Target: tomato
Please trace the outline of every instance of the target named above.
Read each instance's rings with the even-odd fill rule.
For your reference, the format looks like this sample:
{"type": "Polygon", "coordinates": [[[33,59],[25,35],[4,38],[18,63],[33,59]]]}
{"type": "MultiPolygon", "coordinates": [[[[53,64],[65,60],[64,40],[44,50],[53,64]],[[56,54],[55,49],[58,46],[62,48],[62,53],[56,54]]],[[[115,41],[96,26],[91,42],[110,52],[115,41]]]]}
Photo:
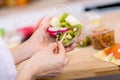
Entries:
{"type": "Polygon", "coordinates": [[[118,59],[120,59],[120,44],[116,44],[112,46],[111,47],[104,50],[105,54],[108,55],[111,53],[113,53],[113,56],[118,59]]]}
{"type": "Polygon", "coordinates": [[[104,50],[104,51],[106,55],[107,55],[111,54],[111,50],[112,48],[111,47],[104,50]]]}
{"type": "Polygon", "coordinates": [[[117,44],[113,49],[112,51],[114,56],[116,57],[114,58],[120,59],[120,44],[117,44]]]}
{"type": "Polygon", "coordinates": [[[113,45],[110,47],[104,50],[105,54],[108,55],[112,53],[115,46],[119,44],[114,44],[116,45],[113,45]]]}

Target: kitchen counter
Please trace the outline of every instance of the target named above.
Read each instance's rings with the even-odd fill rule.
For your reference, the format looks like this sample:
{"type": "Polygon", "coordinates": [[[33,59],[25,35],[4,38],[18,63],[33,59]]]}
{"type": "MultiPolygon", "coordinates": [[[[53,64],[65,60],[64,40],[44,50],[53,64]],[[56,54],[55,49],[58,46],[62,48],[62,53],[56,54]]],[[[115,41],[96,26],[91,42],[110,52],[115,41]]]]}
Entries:
{"type": "MultiPolygon", "coordinates": [[[[71,52],[67,53],[66,53],[69,58],[70,58],[70,62],[65,68],[63,72],[59,75],[57,77],[44,79],[45,80],[61,80],[76,79],[83,78],[92,77],[101,76],[115,74],[120,74],[120,67],[117,65],[107,62],[103,61],[93,57],[92,55],[98,52],[99,52],[99,50],[95,50],[92,45],[87,47],[81,48],[77,48],[71,52]]],[[[103,24],[104,24],[108,27],[113,27],[113,28],[115,31],[115,41],[118,43],[120,43],[120,20],[119,16],[120,18],[120,13],[113,12],[113,13],[108,14],[103,16],[102,20],[103,24]]],[[[19,70],[20,68],[20,66],[24,65],[24,63],[21,64],[18,68],[19,70]]]]}
{"type": "MultiPolygon", "coordinates": [[[[62,74],[58,75],[57,77],[46,79],[47,80],[59,80],[74,79],[81,78],[92,77],[106,75],[112,74],[116,74],[120,73],[120,67],[116,65],[106,62],[103,61],[95,58],[91,56],[94,54],[98,52],[98,50],[96,50],[92,47],[94,46],[87,46],[89,47],[81,48],[77,48],[73,51],[68,53],[66,53],[69,58],[70,56],[70,62],[65,68],[62,74]]],[[[36,4],[29,4],[32,6],[28,6],[24,8],[20,8],[18,9],[20,10],[16,10],[19,8],[13,8],[10,10],[9,9],[3,10],[0,11],[1,20],[0,22],[3,23],[2,21],[5,20],[9,22],[12,18],[10,16],[10,20],[7,20],[3,18],[9,15],[7,14],[11,15],[16,14],[14,18],[17,16],[17,15],[22,16],[19,14],[23,13],[27,13],[25,12],[29,13],[39,11],[39,8],[41,12],[42,11],[45,9],[51,8],[57,5],[58,4],[63,4],[63,3],[65,0],[62,2],[61,1],[53,0],[51,1],[55,2],[52,4],[50,4],[46,3],[49,5],[45,6],[44,5],[43,3],[47,4],[45,3],[47,2],[41,2],[40,4],[40,2],[36,4]]],[[[120,42],[120,12],[112,12],[112,13],[105,15],[104,16],[102,20],[102,22],[108,26],[113,27],[115,30],[115,36],[116,42],[120,42]]],[[[35,20],[37,22],[41,16],[36,16],[37,19],[35,20]]],[[[72,1],[72,4],[70,1],[69,5],[72,5],[74,1],[72,1]]],[[[21,19],[20,18],[18,22],[15,22],[17,23],[23,20],[21,19]]],[[[81,4],[83,3],[84,5],[84,0],[83,0],[82,0],[81,4]]],[[[73,5],[79,4],[76,2],[75,2],[76,4],[73,5]]],[[[35,16],[31,17],[34,18],[35,18],[35,16]]],[[[88,2],[89,3],[90,0],[88,0],[88,2]]],[[[14,21],[15,19],[13,21],[13,23],[15,23],[14,21]]],[[[76,1],[80,2],[78,0],[76,1]]],[[[47,1],[49,0],[44,0],[47,1]]],[[[40,12],[37,14],[38,15],[40,12]]],[[[30,21],[33,22],[34,22],[34,21],[30,21]]],[[[6,27],[9,23],[7,24],[6,27]]],[[[85,0],[86,2],[87,0],[85,0]]],[[[33,13],[32,15],[34,15],[33,13]]],[[[13,26],[12,24],[11,26],[13,26]]]]}
{"type": "MultiPolygon", "coordinates": [[[[70,62],[65,69],[63,73],[54,78],[48,79],[49,80],[62,80],[73,79],[82,78],[93,77],[106,75],[115,74],[120,74],[120,67],[117,65],[110,63],[94,58],[92,55],[98,52],[98,50],[96,50],[92,47],[94,46],[88,46],[90,47],[81,48],[77,48],[73,51],[69,53],[67,53],[67,56],[70,57],[70,62]]],[[[115,41],[118,43],[120,43],[120,13],[116,13],[114,12],[103,16],[102,21],[107,27],[113,27],[113,28],[115,31],[115,41]]]]}

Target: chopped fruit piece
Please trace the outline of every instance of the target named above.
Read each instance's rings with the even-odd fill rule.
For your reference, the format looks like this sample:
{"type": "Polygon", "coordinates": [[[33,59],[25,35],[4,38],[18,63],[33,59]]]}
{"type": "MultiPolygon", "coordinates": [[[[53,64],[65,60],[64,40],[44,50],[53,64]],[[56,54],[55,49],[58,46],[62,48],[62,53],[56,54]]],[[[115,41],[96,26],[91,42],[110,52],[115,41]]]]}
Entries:
{"type": "Polygon", "coordinates": [[[74,32],[71,30],[70,29],[67,33],[73,36],[74,36],[74,32]]]}
{"type": "Polygon", "coordinates": [[[59,27],[60,23],[60,22],[59,18],[52,18],[50,22],[50,25],[54,27],[59,27]]]}
{"type": "Polygon", "coordinates": [[[73,26],[76,27],[81,31],[82,29],[82,25],[81,24],[77,24],[73,26]]]}
{"type": "Polygon", "coordinates": [[[73,30],[74,32],[78,31],[78,27],[74,27],[73,30]]]}
{"type": "Polygon", "coordinates": [[[69,24],[70,23],[65,22],[61,22],[60,25],[60,27],[72,28],[71,27],[69,24]]]}
{"type": "Polygon", "coordinates": [[[48,33],[53,36],[54,34],[56,37],[57,32],[61,32],[62,33],[67,31],[71,29],[67,28],[57,28],[49,27],[47,30],[48,33]]]}
{"type": "Polygon", "coordinates": [[[77,24],[80,24],[80,21],[74,17],[70,15],[64,20],[67,22],[71,25],[73,26],[77,24]]]}
{"type": "Polygon", "coordinates": [[[49,26],[50,26],[47,30],[48,34],[52,36],[52,37],[56,37],[58,34],[59,33],[60,33],[58,37],[58,41],[59,39],[63,44],[64,46],[68,46],[72,44],[75,40],[81,33],[83,27],[82,26],[80,23],[80,21],[76,18],[66,13],[63,13],[63,15],[59,17],[60,16],[51,19],[49,26]]]}
{"type": "Polygon", "coordinates": [[[61,16],[60,21],[60,22],[64,22],[68,15],[69,14],[65,13],[61,16]]]}
{"type": "MultiPolygon", "coordinates": [[[[75,36],[79,35],[78,32],[79,34],[82,30],[82,26],[79,24],[77,24],[73,27],[76,28],[75,35],[75,36]]],[[[73,30],[74,30],[74,29],[73,28],[73,30]]]]}
{"type": "Polygon", "coordinates": [[[70,41],[71,40],[65,39],[64,38],[63,43],[64,45],[68,44],[70,41]]]}
{"type": "Polygon", "coordinates": [[[84,41],[80,41],[78,45],[78,47],[85,47],[91,44],[91,41],[89,37],[87,36],[82,40],[84,41]]]}
{"type": "Polygon", "coordinates": [[[71,40],[72,38],[73,37],[69,34],[67,34],[66,36],[66,40],[67,39],[71,40]]]}
{"type": "Polygon", "coordinates": [[[60,25],[60,27],[64,27],[69,24],[66,22],[61,22],[60,25]]]}

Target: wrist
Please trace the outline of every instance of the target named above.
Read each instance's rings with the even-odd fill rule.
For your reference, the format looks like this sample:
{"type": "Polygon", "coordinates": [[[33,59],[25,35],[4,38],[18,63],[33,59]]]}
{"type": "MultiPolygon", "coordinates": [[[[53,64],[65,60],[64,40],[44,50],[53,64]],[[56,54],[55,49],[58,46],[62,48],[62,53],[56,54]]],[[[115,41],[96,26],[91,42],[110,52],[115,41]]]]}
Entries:
{"type": "Polygon", "coordinates": [[[33,71],[30,66],[26,64],[22,69],[22,70],[18,72],[17,80],[31,80],[35,78],[34,72],[33,71]]]}
{"type": "Polygon", "coordinates": [[[41,49],[41,47],[37,45],[36,45],[28,40],[28,41],[25,42],[21,44],[16,47],[10,49],[11,52],[14,60],[15,62],[15,64],[17,64],[29,58],[39,50],[41,49]]]}

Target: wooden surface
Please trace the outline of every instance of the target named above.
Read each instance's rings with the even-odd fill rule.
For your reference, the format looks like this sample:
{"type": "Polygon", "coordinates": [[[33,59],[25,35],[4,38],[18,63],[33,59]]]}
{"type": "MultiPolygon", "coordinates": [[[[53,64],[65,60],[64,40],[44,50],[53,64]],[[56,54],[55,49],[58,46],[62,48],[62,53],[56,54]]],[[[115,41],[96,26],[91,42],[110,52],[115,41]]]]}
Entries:
{"type": "MultiPolygon", "coordinates": [[[[47,79],[44,80],[61,80],[72,79],[81,78],[92,77],[105,75],[114,74],[120,73],[120,69],[119,66],[115,65],[111,63],[105,62],[101,60],[97,59],[91,56],[93,55],[93,54],[98,52],[98,50],[96,50],[92,47],[94,46],[88,46],[90,47],[82,48],[77,48],[73,51],[69,53],[67,53],[67,56],[70,57],[70,63],[65,67],[64,72],[56,77],[47,79]]],[[[111,28],[112,26],[114,30],[115,28],[115,40],[116,42],[120,42],[120,13],[110,13],[112,14],[105,15],[103,19],[102,18],[103,23],[107,25],[108,27],[108,23],[111,28]]]]}
{"type": "MultiPolygon", "coordinates": [[[[88,46],[90,47],[82,48],[77,48],[73,51],[69,53],[66,53],[69,58],[70,56],[70,62],[65,68],[62,74],[58,75],[57,77],[46,79],[47,80],[61,80],[72,79],[81,78],[92,77],[106,75],[120,73],[120,68],[116,65],[106,62],[103,61],[92,57],[93,54],[99,52],[92,47],[94,46],[88,46]]],[[[42,3],[40,0],[38,4],[35,3],[25,7],[24,9],[19,7],[19,11],[15,11],[18,10],[18,8],[6,9],[4,11],[4,9],[0,11],[0,16],[5,16],[11,14],[15,14],[13,13],[19,14],[23,12],[26,12],[35,11],[47,8],[51,6],[51,7],[64,2],[61,2],[65,0],[60,1],[54,0],[55,1],[51,4],[48,3],[45,7],[44,5],[46,4],[44,4],[45,2],[42,3]]],[[[102,22],[106,25],[114,28],[115,30],[115,34],[116,34],[115,36],[116,42],[120,42],[120,12],[118,13],[114,12],[116,13],[112,13],[104,16],[104,19],[103,17],[102,22]]],[[[73,0],[72,4],[74,2],[73,0]]],[[[85,0],[88,1],[90,0],[85,0]]],[[[43,1],[45,0],[41,0],[43,1]]]]}

